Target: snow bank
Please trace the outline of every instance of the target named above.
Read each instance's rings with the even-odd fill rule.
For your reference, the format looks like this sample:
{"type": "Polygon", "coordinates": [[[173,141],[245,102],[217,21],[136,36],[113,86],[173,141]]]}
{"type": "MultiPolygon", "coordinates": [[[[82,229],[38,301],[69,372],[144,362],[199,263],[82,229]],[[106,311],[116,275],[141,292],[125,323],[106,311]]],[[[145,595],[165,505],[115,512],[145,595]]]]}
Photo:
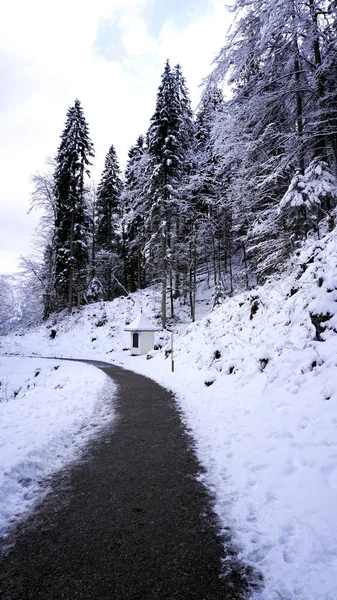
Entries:
{"type": "MultiPolygon", "coordinates": [[[[164,348],[152,353],[152,359],[128,356],[129,334],[123,331],[125,324],[135,317],[141,306],[154,323],[158,324],[160,298],[156,290],[136,293],[136,307],[124,298],[109,304],[90,306],[72,317],[51,322],[23,336],[8,336],[2,340],[2,352],[30,352],[99,358],[122,365],[148,375],[176,392],[186,426],[193,434],[199,459],[206,468],[205,481],[215,494],[217,511],[224,527],[232,529],[243,559],[262,572],[266,589],[253,597],[257,600],[337,600],[337,520],[335,514],[337,491],[337,242],[336,231],[319,241],[309,241],[285,275],[249,292],[228,299],[220,306],[207,313],[196,324],[187,324],[186,307],[180,307],[178,317],[186,321],[184,325],[175,325],[175,373],[171,373],[170,358],[165,359],[165,351],[171,347],[168,332],[158,334],[155,341],[164,348]],[[51,328],[55,329],[57,335],[51,340],[51,328]]],[[[201,287],[198,306],[208,311],[209,291],[201,287]]]]}
{"type": "Polygon", "coordinates": [[[106,423],[111,421],[113,410],[111,400],[116,386],[100,371],[90,366],[62,361],[21,358],[0,357],[0,536],[5,535],[9,525],[21,518],[46,491],[45,478],[78,456],[85,443],[106,423]]]}

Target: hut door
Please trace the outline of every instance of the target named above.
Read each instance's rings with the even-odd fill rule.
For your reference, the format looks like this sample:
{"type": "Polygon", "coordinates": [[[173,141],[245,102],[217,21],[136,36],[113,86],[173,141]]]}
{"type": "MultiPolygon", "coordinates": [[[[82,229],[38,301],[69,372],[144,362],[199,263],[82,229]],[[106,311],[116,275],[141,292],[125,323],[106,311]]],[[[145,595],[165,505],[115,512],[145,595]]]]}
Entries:
{"type": "Polygon", "coordinates": [[[133,346],[134,348],[138,348],[139,346],[139,334],[137,333],[133,333],[133,346]]]}

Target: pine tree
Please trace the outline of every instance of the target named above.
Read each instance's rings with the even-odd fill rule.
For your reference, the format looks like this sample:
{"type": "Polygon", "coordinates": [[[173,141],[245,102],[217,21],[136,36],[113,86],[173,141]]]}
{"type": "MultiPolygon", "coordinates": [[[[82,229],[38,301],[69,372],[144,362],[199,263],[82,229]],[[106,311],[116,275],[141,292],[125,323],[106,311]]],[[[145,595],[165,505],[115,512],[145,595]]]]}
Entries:
{"type": "Polygon", "coordinates": [[[193,201],[190,183],[195,167],[195,124],[188,91],[179,63],[174,69],[174,75],[176,83],[180,109],[180,126],[179,130],[180,160],[179,184],[177,188],[177,201],[178,211],[172,227],[172,260],[171,258],[172,268],[170,272],[170,294],[171,316],[174,316],[174,310],[173,299],[189,295],[192,321],[194,320],[195,310],[196,258],[194,250],[190,243],[191,214],[193,201]]]}
{"type": "MultiPolygon", "coordinates": [[[[105,164],[101,179],[97,189],[96,210],[95,242],[96,254],[96,274],[102,283],[104,291],[104,299],[109,300],[113,299],[113,277],[120,274],[121,269],[121,265],[125,263],[125,246],[121,228],[122,208],[121,203],[122,183],[120,170],[114,146],[112,144],[105,158],[105,164]]],[[[124,283],[127,286],[125,271],[124,268],[124,283]]]]}
{"type": "Polygon", "coordinates": [[[173,317],[173,268],[177,262],[173,255],[179,231],[179,215],[182,209],[181,204],[182,199],[180,189],[182,181],[186,172],[186,163],[188,144],[189,121],[187,95],[183,78],[179,67],[172,70],[167,60],[158,91],[156,107],[148,133],[148,148],[150,181],[148,189],[148,195],[150,202],[150,236],[148,247],[155,262],[156,272],[160,275],[162,287],[162,327],[166,329],[167,309],[167,293],[169,285],[171,300],[171,313],[173,317]]]}
{"type": "Polygon", "coordinates": [[[212,133],[216,117],[221,113],[223,106],[223,93],[215,86],[210,85],[206,90],[202,98],[196,118],[196,171],[193,177],[194,199],[194,209],[198,217],[198,245],[200,257],[206,262],[208,272],[212,271],[214,286],[221,286],[225,268],[227,264],[229,240],[225,207],[221,202],[223,191],[223,183],[225,179],[225,173],[221,173],[220,178],[218,171],[218,158],[212,133]]]}
{"type": "Polygon", "coordinates": [[[76,291],[78,307],[86,285],[87,268],[89,259],[88,252],[89,218],[85,195],[85,177],[89,176],[90,158],[94,156],[93,144],[90,139],[88,129],[79,100],[75,100],[74,106],[70,107],[67,113],[67,118],[56,158],[55,181],[56,214],[55,223],[55,263],[57,294],[59,299],[59,307],[68,306],[68,311],[72,312],[74,288],[76,291]]]}
{"type": "Polygon", "coordinates": [[[134,291],[146,286],[147,281],[146,262],[146,256],[144,250],[146,242],[146,216],[145,212],[146,202],[146,181],[148,170],[148,156],[144,138],[143,136],[139,136],[135,144],[130,149],[128,153],[128,160],[125,172],[125,182],[123,195],[124,217],[124,228],[126,237],[127,251],[128,278],[130,291],[134,291]]]}
{"type": "Polygon", "coordinates": [[[194,119],[190,101],[189,94],[184,76],[183,76],[181,67],[178,63],[174,69],[173,73],[175,80],[178,97],[179,101],[180,115],[179,140],[180,142],[180,154],[183,159],[182,170],[190,170],[191,166],[189,163],[189,151],[192,150],[195,131],[194,124],[194,119]]]}
{"type": "Polygon", "coordinates": [[[304,237],[309,227],[319,232],[319,223],[323,217],[328,217],[331,230],[334,225],[334,217],[333,210],[337,204],[337,179],[331,172],[326,163],[316,158],[310,164],[306,169],[303,175],[299,173],[294,176],[286,193],[279,204],[278,212],[286,221],[287,230],[299,238],[304,237]]]}

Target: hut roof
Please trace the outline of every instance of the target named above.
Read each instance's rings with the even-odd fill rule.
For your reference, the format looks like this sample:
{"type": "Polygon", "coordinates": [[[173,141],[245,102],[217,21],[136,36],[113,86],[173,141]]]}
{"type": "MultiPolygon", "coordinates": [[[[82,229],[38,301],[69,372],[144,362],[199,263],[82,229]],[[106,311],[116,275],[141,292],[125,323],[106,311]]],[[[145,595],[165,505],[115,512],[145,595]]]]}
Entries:
{"type": "Polygon", "coordinates": [[[148,318],[142,313],[140,313],[132,323],[131,323],[124,328],[124,331],[156,331],[160,330],[156,326],[152,324],[148,318]]]}

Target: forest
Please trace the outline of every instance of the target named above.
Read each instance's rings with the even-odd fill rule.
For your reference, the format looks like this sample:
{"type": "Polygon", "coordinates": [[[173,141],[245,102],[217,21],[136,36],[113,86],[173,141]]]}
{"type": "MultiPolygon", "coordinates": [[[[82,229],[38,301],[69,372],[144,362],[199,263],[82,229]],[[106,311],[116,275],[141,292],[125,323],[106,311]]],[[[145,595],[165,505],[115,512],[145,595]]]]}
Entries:
{"type": "Polygon", "coordinates": [[[139,136],[129,151],[125,173],[121,171],[112,138],[97,189],[90,181],[90,171],[94,158],[94,147],[80,101],[69,108],[57,153],[45,172],[33,175],[32,206],[43,211],[38,233],[40,259],[25,258],[25,266],[36,284],[36,292],[43,300],[43,317],[64,309],[71,311],[82,304],[105,300],[155,284],[161,287],[161,314],[163,330],[174,315],[174,302],[177,298],[189,305],[190,317],[194,322],[197,279],[201,272],[214,288],[214,301],[262,282],[284,267],[285,262],[309,234],[319,237],[323,226],[334,229],[337,192],[337,0],[236,0],[232,9],[235,13],[234,24],[205,81],[201,100],[195,115],[191,108],[187,84],[180,65],[172,66],[167,59],[154,103],[155,109],[146,132],[139,136]]]}

